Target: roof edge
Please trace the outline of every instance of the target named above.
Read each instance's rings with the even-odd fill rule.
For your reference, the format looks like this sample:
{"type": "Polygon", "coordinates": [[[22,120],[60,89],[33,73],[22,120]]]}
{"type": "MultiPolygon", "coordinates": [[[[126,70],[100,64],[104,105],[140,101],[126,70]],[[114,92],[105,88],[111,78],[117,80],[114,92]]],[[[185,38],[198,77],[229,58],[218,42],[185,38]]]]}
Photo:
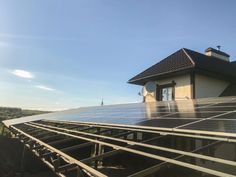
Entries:
{"type": "Polygon", "coordinates": [[[191,57],[190,56],[185,49],[186,48],[182,48],[182,49],[185,54],[189,59],[192,63],[193,65],[193,67],[195,67],[195,63],[191,57]]]}
{"type": "Polygon", "coordinates": [[[174,70],[171,72],[163,72],[159,74],[155,74],[144,77],[137,79],[132,80],[131,78],[128,82],[128,83],[133,84],[133,82],[139,81],[144,79],[151,78],[157,76],[159,76],[167,74],[174,73],[180,71],[186,70],[187,69],[191,69],[195,67],[193,65],[192,67],[188,67],[182,68],[175,70],[174,70]]]}

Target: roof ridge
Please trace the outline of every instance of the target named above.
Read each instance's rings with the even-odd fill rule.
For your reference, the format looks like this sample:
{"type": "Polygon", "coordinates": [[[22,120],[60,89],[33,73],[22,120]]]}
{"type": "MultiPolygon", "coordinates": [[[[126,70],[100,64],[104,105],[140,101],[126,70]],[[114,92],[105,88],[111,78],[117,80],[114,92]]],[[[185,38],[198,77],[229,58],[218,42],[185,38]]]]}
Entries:
{"type": "Polygon", "coordinates": [[[186,52],[186,53],[190,52],[195,53],[202,56],[207,57],[209,59],[217,59],[217,61],[225,62],[226,63],[233,63],[231,61],[229,62],[218,58],[213,56],[208,56],[200,52],[185,48],[183,48],[186,52]]]}
{"type": "MultiPolygon", "coordinates": [[[[165,58],[160,60],[156,63],[152,65],[143,71],[138,74],[138,75],[143,73],[147,71],[151,68],[154,67],[159,64],[165,62],[166,59],[171,56],[180,51],[182,50],[180,49],[175,52],[166,57],[165,58]]],[[[128,82],[132,81],[134,77],[130,79],[129,78],[128,82]]],[[[136,74],[135,78],[137,76],[136,74]]]]}
{"type": "Polygon", "coordinates": [[[192,63],[193,65],[194,66],[195,66],[195,62],[193,60],[190,56],[185,49],[186,48],[182,48],[182,50],[192,63]]]}

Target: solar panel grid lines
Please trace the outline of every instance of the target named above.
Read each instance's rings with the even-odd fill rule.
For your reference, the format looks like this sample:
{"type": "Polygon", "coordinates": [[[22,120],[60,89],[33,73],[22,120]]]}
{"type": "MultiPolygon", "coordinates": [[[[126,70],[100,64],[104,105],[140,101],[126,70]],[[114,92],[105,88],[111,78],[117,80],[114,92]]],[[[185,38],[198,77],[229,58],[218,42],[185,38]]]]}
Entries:
{"type": "Polygon", "coordinates": [[[74,121],[62,120],[58,120],[58,121],[55,119],[53,120],[46,120],[48,121],[64,122],[64,123],[67,122],[74,123],[78,123],[82,125],[89,125],[104,126],[102,125],[117,127],[126,127],[135,128],[135,129],[137,128],[154,130],[167,131],[172,131],[172,128],[165,128],[157,127],[141,126],[129,124],[119,124],[107,123],[91,122],[86,122],[74,121]]]}
{"type": "Polygon", "coordinates": [[[206,110],[213,110],[211,109],[216,110],[217,109],[219,111],[223,111],[224,112],[229,111],[236,110],[236,106],[222,106],[212,105],[214,106],[206,107],[198,108],[194,109],[197,111],[206,110]]]}
{"type": "MultiPolygon", "coordinates": [[[[120,105],[105,106],[101,107],[82,108],[76,109],[55,113],[48,114],[47,119],[61,119],[74,120],[78,120],[86,122],[95,122],[93,121],[99,122],[103,121],[105,123],[111,123],[116,121],[117,124],[122,124],[122,122],[126,124],[135,124],[143,121],[146,119],[150,119],[166,117],[173,117],[172,114],[176,114],[180,119],[183,115],[186,119],[190,116],[192,118],[205,118],[210,117],[206,114],[218,114],[217,112],[218,110],[213,110],[213,112],[209,112],[212,110],[206,110],[207,107],[222,104],[226,102],[224,101],[232,100],[232,98],[222,99],[215,98],[213,99],[205,100],[203,99],[199,101],[194,100],[192,101],[187,100],[187,101],[159,103],[140,103],[120,105]],[[182,115],[177,114],[182,112],[182,115]],[[165,111],[162,110],[164,107],[165,111]],[[184,105],[184,107],[180,105],[184,105]],[[153,110],[151,109],[156,108],[153,110]],[[147,111],[150,110],[151,112],[147,111]],[[178,112],[175,111],[178,110],[178,112]]],[[[38,116],[39,120],[43,118],[42,116],[38,116]]],[[[226,110],[219,110],[221,111],[228,111],[226,110]]]]}
{"type": "Polygon", "coordinates": [[[215,118],[221,116],[229,114],[234,113],[236,112],[236,110],[233,111],[225,112],[221,114],[216,115],[214,116],[199,120],[195,122],[193,122],[183,125],[176,127],[175,128],[175,129],[180,128],[193,124],[201,122],[207,120],[215,118]]]}
{"type": "MultiPolygon", "coordinates": [[[[181,125],[174,128],[174,129],[184,127],[189,125],[194,124],[198,122],[200,122],[204,120],[215,118],[223,115],[228,114],[235,112],[236,111],[227,111],[229,112],[225,111],[224,113],[215,115],[201,120],[197,120],[196,122],[190,122],[184,125],[181,125]]],[[[224,102],[221,101],[220,103],[215,103],[208,105],[204,106],[205,109],[207,106],[208,110],[210,106],[211,108],[211,106],[224,103],[224,102]]]]}
{"type": "Polygon", "coordinates": [[[194,131],[190,129],[174,129],[174,132],[189,133],[194,133],[203,135],[214,136],[225,137],[229,137],[229,141],[234,142],[235,142],[236,134],[234,133],[221,132],[217,131],[212,131],[198,130],[194,130],[194,131]]]}
{"type": "MultiPolygon", "coordinates": [[[[98,125],[102,125],[118,127],[126,127],[142,129],[153,130],[158,131],[170,132],[187,133],[209,135],[213,136],[216,135],[220,137],[229,137],[234,138],[236,137],[234,133],[226,133],[210,131],[206,131],[191,129],[193,130],[183,129],[167,128],[157,127],[153,127],[141,125],[139,126],[134,125],[116,124],[99,123],[89,122],[82,122],[84,123],[79,122],[82,124],[98,125]]],[[[234,139],[230,139],[229,141],[234,142],[234,139]]]]}
{"type": "MultiPolygon", "coordinates": [[[[81,111],[81,107],[80,109],[79,107],[80,115],[88,115],[93,114],[98,115],[106,113],[114,114],[117,113],[119,114],[123,112],[124,111],[138,111],[142,113],[145,113],[145,107],[156,108],[158,108],[158,110],[164,110],[162,111],[171,110],[183,109],[184,108],[179,108],[175,105],[174,107],[172,106],[167,107],[168,103],[166,106],[154,105],[156,106],[151,105],[155,103],[148,103],[150,104],[145,104],[137,105],[137,107],[133,108],[126,108],[118,107],[122,109],[121,110],[117,110],[115,106],[111,109],[110,107],[110,109],[105,106],[100,109],[92,109],[87,108],[86,110],[88,111],[93,110],[94,112],[97,111],[99,112],[94,113],[90,113],[81,111]]],[[[211,105],[215,105],[219,103],[213,103],[211,104],[204,104],[203,106],[201,105],[197,105],[195,106],[197,109],[204,108],[211,105]]],[[[186,105],[186,108],[188,108],[188,105],[186,105]]],[[[77,111],[78,109],[74,110],[72,111],[77,111]]]]}
{"type": "Polygon", "coordinates": [[[221,116],[211,119],[212,120],[218,120],[216,119],[220,120],[218,119],[224,120],[222,119],[229,120],[235,120],[236,118],[236,112],[234,112],[225,116],[221,116]]]}
{"type": "MultiPolygon", "coordinates": [[[[180,109],[181,111],[181,113],[184,113],[184,111],[188,110],[189,112],[185,112],[186,113],[190,113],[191,111],[190,112],[188,108],[189,107],[187,107],[183,108],[181,109],[182,108],[177,108],[178,111],[174,112],[170,112],[170,114],[163,115],[159,117],[156,118],[167,118],[167,117],[172,115],[172,116],[178,113],[179,113],[180,109]]],[[[206,104],[202,106],[195,106],[195,108],[205,108],[210,106],[213,105],[217,104],[218,103],[214,103],[210,104],[206,104]]],[[[165,109],[171,110],[169,105],[167,102],[168,108],[165,109]]],[[[141,123],[140,121],[139,123],[141,123]]]]}
{"type": "Polygon", "coordinates": [[[229,120],[236,121],[236,118],[213,118],[212,121],[216,120],[217,121],[228,121],[229,120]]]}
{"type": "MultiPolygon", "coordinates": [[[[121,130],[137,131],[138,132],[150,133],[157,134],[170,135],[182,137],[189,137],[193,138],[202,139],[216,140],[228,142],[236,142],[236,139],[227,138],[219,136],[219,137],[203,135],[200,135],[198,131],[198,134],[193,134],[193,132],[187,132],[190,134],[184,133],[179,133],[168,131],[161,131],[149,129],[143,129],[135,127],[132,127],[132,128],[128,126],[115,125],[107,124],[109,125],[103,124],[91,124],[83,123],[63,121],[58,121],[48,120],[45,122],[55,122],[63,124],[65,123],[70,124],[85,125],[97,127],[104,128],[108,128],[108,127],[113,129],[116,130],[116,129],[121,130]]],[[[41,120],[44,121],[46,120],[41,120]]]]}
{"type": "Polygon", "coordinates": [[[236,166],[236,162],[232,161],[229,161],[221,159],[213,158],[215,157],[206,156],[198,154],[194,154],[187,152],[176,150],[168,148],[164,148],[162,147],[145,144],[137,142],[126,140],[109,137],[105,136],[88,133],[86,133],[76,130],[70,130],[56,127],[47,125],[44,125],[36,123],[30,123],[28,124],[36,125],[44,127],[51,128],[57,130],[59,130],[68,132],[72,133],[71,132],[84,135],[90,135],[98,138],[114,140],[127,143],[129,145],[138,145],[144,147],[149,148],[166,151],[175,153],[182,154],[188,156],[200,158],[207,160],[213,161],[215,162],[224,163],[229,165],[236,166]]]}
{"type": "Polygon", "coordinates": [[[84,123],[73,121],[64,121],[46,120],[49,122],[59,122],[63,124],[63,123],[76,124],[93,126],[98,127],[108,127],[116,129],[122,129],[144,132],[157,133],[169,135],[181,136],[198,138],[207,139],[217,140],[229,142],[236,142],[235,135],[234,137],[235,134],[230,133],[214,132],[202,131],[198,131],[183,129],[167,129],[169,130],[163,129],[165,130],[158,128],[145,126],[119,125],[115,124],[111,124],[91,123],[84,123]]]}
{"type": "Polygon", "coordinates": [[[100,142],[96,140],[74,135],[62,132],[56,131],[51,129],[40,127],[33,125],[31,125],[32,127],[39,128],[53,132],[57,132],[57,133],[66,135],[77,138],[86,140],[108,146],[112,147],[114,149],[118,149],[122,150],[139,155],[155,159],[163,161],[166,161],[170,163],[176,164],[180,166],[186,167],[188,168],[197,170],[211,174],[217,175],[219,176],[226,175],[231,176],[235,176],[233,175],[227,174],[223,172],[218,171],[206,168],[194,165],[179,161],[178,161],[161,156],[156,155],[147,153],[140,151],[124,147],[104,142],[100,142]]]}
{"type": "MultiPolygon", "coordinates": [[[[217,176],[236,176],[236,155],[235,151],[236,145],[236,97],[229,97],[225,98],[218,98],[152,103],[142,103],[82,108],[60,112],[37,116],[33,118],[24,118],[20,120],[5,121],[4,123],[12,128],[12,130],[21,141],[30,147],[30,139],[35,142],[33,148],[35,152],[40,152],[38,155],[46,158],[45,163],[53,164],[47,161],[51,156],[53,159],[57,152],[64,152],[59,154],[62,160],[65,154],[67,163],[71,163],[70,158],[74,159],[101,173],[102,175],[109,176],[107,163],[114,158],[124,158],[118,163],[129,163],[130,160],[133,164],[137,163],[131,159],[148,159],[148,164],[134,168],[130,171],[124,170],[127,174],[119,176],[133,176],[143,175],[147,173],[151,174],[170,164],[176,168],[182,168],[200,172],[203,174],[209,174],[217,176]],[[41,147],[46,147],[43,152],[41,147]],[[128,160],[127,157],[133,157],[128,160]]],[[[77,164],[80,168],[89,173],[89,169],[86,169],[77,164]]],[[[68,165],[68,168],[72,168],[72,166],[68,165]]],[[[60,169],[67,168],[66,166],[60,169]]]]}
{"type": "Polygon", "coordinates": [[[216,132],[216,134],[224,134],[233,137],[235,137],[236,127],[236,121],[234,120],[229,119],[223,120],[219,119],[217,120],[209,119],[211,120],[206,120],[202,122],[198,122],[195,124],[189,125],[183,128],[183,130],[189,130],[193,129],[197,131],[202,131],[207,132],[205,131],[212,132],[216,132]]]}
{"type": "MultiPolygon", "coordinates": [[[[163,117],[171,116],[172,114],[174,114],[174,113],[166,114],[166,115],[162,115],[157,117],[152,117],[152,119],[157,118],[158,119],[158,118],[163,118],[163,117]]],[[[209,105],[200,106],[204,108],[204,107],[208,107],[212,105],[214,105],[219,103],[214,103],[209,105]]],[[[202,115],[204,112],[201,112],[202,115]]],[[[217,114],[216,112],[213,112],[217,114]]],[[[201,107],[199,106],[199,108],[201,107]]],[[[120,120],[122,122],[122,120],[120,120]]],[[[141,123],[142,121],[140,121],[141,123]]],[[[183,116],[183,113],[182,113],[183,116]]],[[[188,116],[188,113],[187,116],[188,116]]],[[[207,117],[207,116],[204,116],[207,117]]],[[[132,120],[131,121],[132,122],[132,120]]],[[[175,112],[176,113],[176,112],[175,112]]]]}
{"type": "MultiPolygon", "coordinates": [[[[167,162],[163,162],[159,164],[151,167],[142,171],[136,173],[129,176],[130,177],[136,177],[145,176],[149,175],[158,170],[160,169],[158,168],[164,165],[169,163],[167,162]]],[[[220,141],[216,141],[212,143],[204,146],[198,149],[191,151],[191,153],[197,152],[198,151],[209,147],[218,143],[220,143],[220,141]]],[[[180,155],[174,158],[176,160],[184,156],[185,155],[180,155]]]]}
{"type": "MultiPolygon", "coordinates": [[[[155,114],[162,116],[170,115],[171,114],[175,114],[179,113],[179,111],[181,110],[181,113],[189,113],[193,112],[193,111],[193,110],[191,110],[185,109],[181,109],[179,110],[165,111],[156,111],[155,114]]],[[[107,116],[117,116],[117,118],[121,118],[124,117],[124,118],[128,116],[129,117],[135,116],[136,117],[141,115],[145,115],[147,113],[145,112],[133,112],[131,113],[127,112],[128,115],[125,115],[124,111],[121,115],[121,113],[119,114],[105,114],[107,116]]],[[[207,110],[200,111],[202,110],[195,110],[194,111],[194,112],[199,113],[221,113],[228,112],[228,110],[221,110],[217,111],[207,110]]],[[[80,114],[78,115],[82,117],[80,118],[89,118],[90,116],[94,116],[94,118],[102,116],[104,116],[104,114],[96,115],[91,115],[83,116],[80,114]]],[[[152,116],[153,118],[158,117],[160,116],[152,116]]]]}

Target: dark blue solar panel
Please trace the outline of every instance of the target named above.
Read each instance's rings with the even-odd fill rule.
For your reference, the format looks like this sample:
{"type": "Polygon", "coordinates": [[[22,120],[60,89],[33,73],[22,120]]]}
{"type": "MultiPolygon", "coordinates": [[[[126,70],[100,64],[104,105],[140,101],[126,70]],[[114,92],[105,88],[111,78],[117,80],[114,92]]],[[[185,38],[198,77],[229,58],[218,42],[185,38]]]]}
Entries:
{"type": "Polygon", "coordinates": [[[179,128],[181,129],[186,129],[195,130],[208,131],[219,132],[236,133],[236,120],[232,120],[228,119],[230,120],[205,120],[201,122],[199,122],[189,125],[179,128]]]}
{"type": "MultiPolygon", "coordinates": [[[[212,124],[206,125],[209,121],[208,122],[204,121],[200,123],[192,124],[188,126],[184,126],[186,124],[193,123],[198,120],[209,119],[231,119],[235,118],[235,113],[231,115],[225,115],[230,111],[236,110],[236,97],[227,98],[202,99],[196,100],[187,100],[167,102],[140,103],[130,104],[125,104],[105,106],[90,107],[86,107],[75,109],[57,112],[48,114],[26,117],[25,118],[6,121],[9,125],[13,122],[13,124],[35,120],[43,119],[47,119],[62,120],[83,122],[98,123],[116,124],[145,126],[167,128],[174,128],[179,126],[183,126],[182,128],[191,129],[199,129],[208,131],[221,129],[213,128],[221,125],[218,123],[212,124]]],[[[228,129],[230,126],[227,122],[221,124],[227,125],[228,129]]]]}

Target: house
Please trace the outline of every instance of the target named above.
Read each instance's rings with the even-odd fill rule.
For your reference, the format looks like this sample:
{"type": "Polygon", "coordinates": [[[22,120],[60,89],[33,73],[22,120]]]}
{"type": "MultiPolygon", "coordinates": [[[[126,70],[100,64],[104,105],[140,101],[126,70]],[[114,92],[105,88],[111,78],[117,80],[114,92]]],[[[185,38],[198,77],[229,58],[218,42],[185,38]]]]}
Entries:
{"type": "Polygon", "coordinates": [[[166,101],[186,99],[192,99],[213,97],[224,96],[231,96],[236,95],[236,61],[232,62],[229,60],[230,56],[224,52],[215,49],[210,47],[206,49],[204,54],[184,48],[177,51],[129,80],[128,83],[135,84],[143,86],[142,92],[141,94],[144,98],[144,102],[162,101],[166,101]]]}

